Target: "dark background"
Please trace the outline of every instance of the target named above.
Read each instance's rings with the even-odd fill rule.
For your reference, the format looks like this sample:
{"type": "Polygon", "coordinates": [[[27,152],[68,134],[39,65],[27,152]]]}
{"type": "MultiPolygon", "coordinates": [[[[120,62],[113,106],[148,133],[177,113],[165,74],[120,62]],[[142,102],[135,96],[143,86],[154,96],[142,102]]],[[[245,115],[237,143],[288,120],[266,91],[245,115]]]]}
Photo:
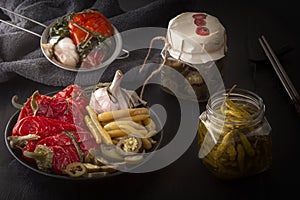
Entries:
{"type": "MultiPolygon", "coordinates": [[[[60,88],[36,83],[18,76],[9,81],[0,84],[0,130],[2,134],[0,138],[0,199],[85,199],[94,198],[105,199],[109,198],[142,199],[241,199],[264,199],[283,198],[288,199],[298,195],[299,165],[299,135],[300,127],[299,118],[285,91],[270,64],[266,59],[258,42],[258,37],[263,34],[279,54],[279,58],[297,89],[300,90],[299,69],[300,42],[299,37],[299,12],[294,1],[289,0],[280,2],[267,0],[242,1],[200,0],[190,4],[190,11],[196,11],[205,12],[218,17],[226,28],[228,40],[228,53],[226,57],[224,81],[227,88],[236,83],[239,87],[251,90],[263,98],[266,106],[266,116],[272,128],[273,152],[273,161],[271,169],[264,173],[251,177],[234,181],[222,181],[212,176],[197,157],[197,146],[196,139],[180,159],[161,170],[142,174],[122,174],[111,178],[89,181],[68,181],[44,176],[30,170],[21,165],[11,156],[4,143],[4,130],[9,118],[15,111],[10,102],[12,96],[18,93],[21,102],[31,95],[33,91],[38,90],[43,94],[60,88]]],[[[176,99],[155,87],[145,97],[150,101],[158,101],[165,106],[176,106],[176,99]]],[[[152,1],[136,1],[120,0],[120,5],[126,10],[134,9],[152,1]]],[[[172,117],[176,116],[176,109],[168,109],[168,126],[172,131],[172,117]]],[[[203,109],[205,105],[201,103],[199,108],[203,109]]]]}

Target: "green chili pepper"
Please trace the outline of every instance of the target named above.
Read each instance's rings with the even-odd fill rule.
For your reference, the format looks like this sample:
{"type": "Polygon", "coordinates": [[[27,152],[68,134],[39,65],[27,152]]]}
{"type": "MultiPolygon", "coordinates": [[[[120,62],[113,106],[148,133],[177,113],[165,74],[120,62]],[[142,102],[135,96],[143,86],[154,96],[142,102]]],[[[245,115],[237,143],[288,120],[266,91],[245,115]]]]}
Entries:
{"type": "Polygon", "coordinates": [[[87,170],[84,164],[80,162],[74,162],[69,164],[68,164],[65,170],[64,169],[64,173],[65,173],[72,177],[79,177],[85,175],[87,172],[87,170]]]}
{"type": "Polygon", "coordinates": [[[216,157],[217,155],[216,159],[218,159],[223,154],[225,149],[229,146],[232,140],[230,139],[233,137],[234,131],[231,131],[229,132],[224,136],[222,140],[218,146],[216,150],[216,157]]]}
{"type": "Polygon", "coordinates": [[[252,157],[253,156],[255,155],[255,152],[247,138],[243,133],[239,132],[239,136],[241,140],[241,142],[247,154],[252,157]]]}

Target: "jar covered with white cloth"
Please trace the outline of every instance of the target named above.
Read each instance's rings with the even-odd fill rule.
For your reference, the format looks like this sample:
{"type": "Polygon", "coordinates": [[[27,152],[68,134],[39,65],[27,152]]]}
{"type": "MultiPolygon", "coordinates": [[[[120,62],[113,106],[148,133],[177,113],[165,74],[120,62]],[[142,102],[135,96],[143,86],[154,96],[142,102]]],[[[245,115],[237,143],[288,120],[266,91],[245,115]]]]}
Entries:
{"type": "Polygon", "coordinates": [[[224,58],[227,51],[226,38],[226,32],[224,27],[216,17],[202,12],[198,13],[194,12],[185,12],[177,16],[169,21],[165,46],[161,53],[162,58],[164,61],[164,66],[161,74],[162,88],[166,91],[180,98],[196,100],[196,101],[203,102],[207,101],[210,95],[224,88],[223,77],[224,58]]]}

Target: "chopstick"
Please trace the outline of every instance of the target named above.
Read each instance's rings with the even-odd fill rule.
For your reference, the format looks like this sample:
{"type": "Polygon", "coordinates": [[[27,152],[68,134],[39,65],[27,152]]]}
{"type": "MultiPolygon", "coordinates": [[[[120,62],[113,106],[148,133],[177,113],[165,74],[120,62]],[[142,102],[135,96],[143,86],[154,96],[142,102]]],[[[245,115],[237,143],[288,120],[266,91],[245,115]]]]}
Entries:
{"type": "Polygon", "coordinates": [[[286,72],[281,64],[278,59],[276,55],[269,44],[265,37],[262,35],[259,39],[260,44],[262,47],[265,53],[272,65],[276,73],[285,89],[294,105],[299,115],[300,115],[300,99],[299,94],[294,86],[286,72]]]}

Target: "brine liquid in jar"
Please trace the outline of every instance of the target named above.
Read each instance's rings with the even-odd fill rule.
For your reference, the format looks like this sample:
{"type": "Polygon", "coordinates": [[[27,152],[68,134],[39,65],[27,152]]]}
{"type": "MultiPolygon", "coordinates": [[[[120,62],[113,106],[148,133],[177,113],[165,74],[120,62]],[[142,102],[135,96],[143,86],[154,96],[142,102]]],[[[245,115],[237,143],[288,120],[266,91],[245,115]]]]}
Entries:
{"type": "MultiPolygon", "coordinates": [[[[206,102],[210,95],[207,85],[204,79],[201,74],[194,65],[180,61],[171,57],[172,56],[167,56],[164,69],[163,67],[162,70],[161,77],[162,89],[170,94],[174,94],[169,88],[171,88],[176,91],[176,95],[180,98],[185,99],[193,99],[194,96],[196,96],[194,99],[200,102],[206,102]],[[166,67],[169,67],[177,71],[180,75],[176,74],[171,70],[166,67]],[[186,81],[181,81],[180,74],[186,81]]],[[[217,67],[220,74],[223,79],[223,74],[224,58],[214,61],[213,61],[217,67]]],[[[200,67],[212,66],[211,62],[206,63],[198,65],[200,67]]],[[[209,80],[212,81],[214,80],[209,80]]]]}
{"type": "Polygon", "coordinates": [[[271,128],[264,114],[265,110],[265,106],[262,99],[257,95],[248,90],[238,89],[234,89],[234,91],[214,94],[208,101],[206,109],[199,117],[198,137],[199,153],[199,157],[210,172],[220,179],[235,179],[254,175],[265,171],[270,168],[272,161],[272,151],[271,128]]]}

